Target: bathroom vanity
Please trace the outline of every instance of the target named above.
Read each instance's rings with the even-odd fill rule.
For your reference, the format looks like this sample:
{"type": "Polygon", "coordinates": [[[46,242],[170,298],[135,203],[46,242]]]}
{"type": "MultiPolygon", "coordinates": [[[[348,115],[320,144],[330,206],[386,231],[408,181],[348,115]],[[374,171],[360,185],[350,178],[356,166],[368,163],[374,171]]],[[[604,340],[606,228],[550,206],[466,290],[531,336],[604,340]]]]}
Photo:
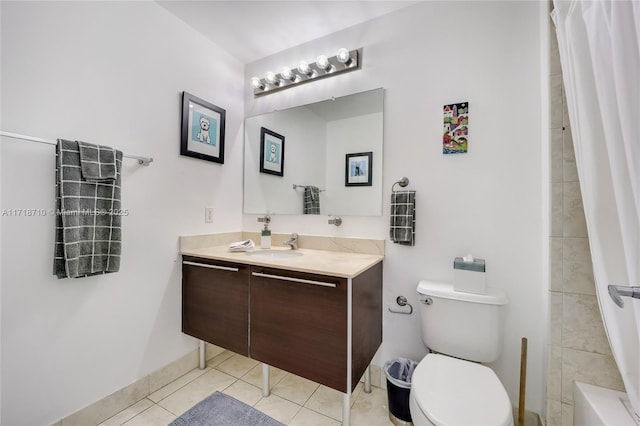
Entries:
{"type": "Polygon", "coordinates": [[[183,251],[183,279],[182,332],[202,340],[330,387],[344,393],[343,424],[349,425],[350,395],[365,372],[382,341],[382,255],[307,249],[295,250],[295,255],[278,248],[250,254],[229,252],[227,246],[217,246],[183,251]]]}

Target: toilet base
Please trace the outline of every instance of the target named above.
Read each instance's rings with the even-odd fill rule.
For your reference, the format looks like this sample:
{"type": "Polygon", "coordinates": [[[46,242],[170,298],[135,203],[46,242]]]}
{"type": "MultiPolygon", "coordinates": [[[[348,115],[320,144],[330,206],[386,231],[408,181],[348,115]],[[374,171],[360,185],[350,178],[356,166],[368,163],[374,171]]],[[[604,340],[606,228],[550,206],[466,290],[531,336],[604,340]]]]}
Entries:
{"type": "Polygon", "coordinates": [[[389,413],[389,418],[392,423],[396,426],[413,426],[413,424],[412,422],[408,422],[400,419],[395,416],[390,412],[389,413]]]}

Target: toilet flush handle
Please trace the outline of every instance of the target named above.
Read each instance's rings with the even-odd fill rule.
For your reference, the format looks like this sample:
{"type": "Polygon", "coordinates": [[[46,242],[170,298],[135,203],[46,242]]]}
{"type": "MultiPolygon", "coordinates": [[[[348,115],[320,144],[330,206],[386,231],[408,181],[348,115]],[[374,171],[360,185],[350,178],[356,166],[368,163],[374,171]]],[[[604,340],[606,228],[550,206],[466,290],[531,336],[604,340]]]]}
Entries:
{"type": "Polygon", "coordinates": [[[427,298],[421,299],[420,298],[421,303],[422,303],[429,306],[433,304],[433,302],[432,298],[428,297],[427,298]]]}

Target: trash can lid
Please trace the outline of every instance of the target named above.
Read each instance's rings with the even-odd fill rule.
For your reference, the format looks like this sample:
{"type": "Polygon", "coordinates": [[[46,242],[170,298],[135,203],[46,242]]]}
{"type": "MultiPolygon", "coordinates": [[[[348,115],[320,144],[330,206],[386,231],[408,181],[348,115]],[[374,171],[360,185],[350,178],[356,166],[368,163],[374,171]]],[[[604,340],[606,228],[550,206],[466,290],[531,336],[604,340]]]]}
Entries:
{"type": "Polygon", "coordinates": [[[437,426],[473,424],[484,425],[509,425],[512,416],[510,400],[504,388],[493,370],[483,365],[438,354],[428,354],[418,365],[413,373],[412,390],[416,403],[427,418],[437,426]]]}

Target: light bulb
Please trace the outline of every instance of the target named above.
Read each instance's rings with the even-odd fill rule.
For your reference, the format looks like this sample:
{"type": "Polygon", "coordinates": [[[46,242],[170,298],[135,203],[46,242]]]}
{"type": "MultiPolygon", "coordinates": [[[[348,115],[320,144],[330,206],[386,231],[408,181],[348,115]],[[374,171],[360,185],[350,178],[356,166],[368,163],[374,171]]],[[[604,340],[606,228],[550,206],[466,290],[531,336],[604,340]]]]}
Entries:
{"type": "Polygon", "coordinates": [[[346,66],[350,66],[352,62],[349,51],[345,48],[340,48],[337,52],[336,57],[338,61],[346,66]]]}
{"type": "Polygon", "coordinates": [[[265,78],[266,82],[272,85],[279,85],[279,82],[277,78],[276,77],[275,73],[274,73],[270,71],[266,73],[265,78]]]}
{"type": "Polygon", "coordinates": [[[285,67],[282,68],[281,72],[281,76],[285,79],[291,81],[295,81],[296,78],[290,68],[285,66],[285,67]]]}
{"type": "Polygon", "coordinates": [[[300,61],[298,66],[297,68],[299,72],[310,77],[312,76],[313,72],[306,61],[300,61]]]}
{"type": "Polygon", "coordinates": [[[251,78],[251,82],[252,86],[256,89],[264,89],[264,85],[259,78],[254,76],[254,77],[251,78]]]}
{"type": "Polygon", "coordinates": [[[330,65],[328,59],[325,55],[321,55],[316,58],[316,65],[321,69],[327,72],[330,67],[330,65]]]}

